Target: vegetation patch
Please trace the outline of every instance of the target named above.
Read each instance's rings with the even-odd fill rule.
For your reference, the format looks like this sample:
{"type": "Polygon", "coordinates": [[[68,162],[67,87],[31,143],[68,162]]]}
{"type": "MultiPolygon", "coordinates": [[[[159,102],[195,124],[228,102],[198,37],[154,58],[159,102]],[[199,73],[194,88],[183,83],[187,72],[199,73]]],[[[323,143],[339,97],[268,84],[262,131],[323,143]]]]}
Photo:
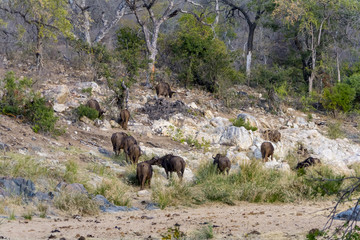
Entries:
{"type": "Polygon", "coordinates": [[[98,111],[94,109],[84,105],[80,105],[76,110],[76,111],[78,118],[80,118],[84,116],[92,120],[94,120],[99,117],[99,113],[98,111]]]}
{"type": "Polygon", "coordinates": [[[248,130],[255,131],[257,130],[257,127],[254,127],[250,125],[249,121],[246,121],[242,118],[239,118],[235,119],[230,119],[230,120],[233,124],[233,126],[239,127],[243,127],[248,130]]]}
{"type": "Polygon", "coordinates": [[[68,214],[73,215],[77,214],[80,215],[97,215],[99,212],[99,207],[97,203],[86,195],[81,193],[75,192],[70,192],[62,191],[59,195],[54,198],[54,206],[58,209],[68,213],[68,214]]]}

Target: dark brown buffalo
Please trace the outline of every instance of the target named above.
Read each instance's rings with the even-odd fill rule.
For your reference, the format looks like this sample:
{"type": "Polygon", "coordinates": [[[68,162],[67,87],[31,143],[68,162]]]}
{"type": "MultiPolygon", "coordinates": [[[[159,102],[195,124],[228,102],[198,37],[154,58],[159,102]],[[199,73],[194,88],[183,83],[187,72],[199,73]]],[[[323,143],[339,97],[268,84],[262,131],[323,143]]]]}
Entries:
{"type": "Polygon", "coordinates": [[[170,178],[172,174],[172,172],[177,172],[177,174],[180,180],[182,180],[185,168],[186,163],[185,163],[184,159],[178,156],[174,156],[173,154],[168,154],[160,158],[154,163],[157,165],[162,166],[165,170],[168,179],[169,177],[169,171],[170,173],[170,178]]]}
{"type": "Polygon", "coordinates": [[[137,142],[135,138],[131,136],[128,136],[124,138],[121,143],[120,148],[120,149],[124,149],[125,154],[126,153],[125,157],[126,155],[126,162],[127,160],[128,155],[127,153],[128,149],[133,145],[137,145],[137,142]]]}
{"type": "Polygon", "coordinates": [[[276,143],[280,141],[281,139],[281,133],[277,130],[268,130],[270,129],[263,131],[263,136],[265,140],[268,140],[276,143]]]}
{"type": "Polygon", "coordinates": [[[139,163],[137,165],[137,171],[136,169],[137,177],[138,181],[141,186],[141,188],[139,189],[143,190],[145,186],[145,183],[148,179],[148,185],[150,189],[151,180],[153,172],[152,165],[154,165],[158,158],[153,158],[153,159],[139,163]]]}
{"type": "Polygon", "coordinates": [[[141,151],[140,147],[136,144],[133,144],[129,146],[126,152],[127,155],[134,164],[137,164],[140,156],[141,156],[141,151]]]}
{"type": "Polygon", "coordinates": [[[87,101],[86,106],[94,109],[97,111],[98,111],[99,115],[98,113],[98,117],[101,117],[106,111],[101,109],[100,106],[100,105],[97,100],[93,99],[89,100],[88,99],[88,103],[87,101]]]}
{"type": "Polygon", "coordinates": [[[130,118],[130,112],[126,109],[122,109],[120,112],[119,122],[123,129],[126,130],[127,130],[128,122],[130,118]]]}
{"type": "Polygon", "coordinates": [[[294,168],[297,169],[304,168],[318,164],[321,164],[321,161],[317,158],[310,157],[301,162],[297,164],[298,165],[294,168]]]}
{"type": "Polygon", "coordinates": [[[268,157],[271,156],[271,160],[273,160],[274,147],[273,146],[270,142],[263,142],[261,146],[261,152],[263,161],[266,162],[268,161],[268,157]]]}
{"type": "Polygon", "coordinates": [[[214,158],[213,156],[214,161],[213,162],[214,165],[217,165],[217,169],[221,172],[219,173],[225,173],[225,169],[228,175],[231,167],[231,162],[228,157],[224,156],[220,154],[217,154],[214,158]]]}
{"type": "Polygon", "coordinates": [[[113,134],[112,133],[111,141],[113,146],[113,150],[116,156],[117,154],[117,157],[120,153],[122,142],[128,135],[126,133],[122,132],[118,132],[113,134]]]}
{"type": "Polygon", "coordinates": [[[169,84],[164,82],[159,82],[161,83],[157,84],[155,88],[156,92],[156,93],[158,97],[162,95],[166,97],[169,96],[169,98],[172,98],[172,95],[177,92],[175,92],[170,89],[170,85],[169,84]]]}

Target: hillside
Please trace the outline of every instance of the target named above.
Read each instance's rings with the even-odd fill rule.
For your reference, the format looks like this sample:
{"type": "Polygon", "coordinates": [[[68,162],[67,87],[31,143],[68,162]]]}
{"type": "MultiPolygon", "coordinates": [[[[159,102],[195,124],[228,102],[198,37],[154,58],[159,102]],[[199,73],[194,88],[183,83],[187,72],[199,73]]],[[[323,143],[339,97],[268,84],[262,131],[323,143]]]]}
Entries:
{"type": "MultiPolygon", "coordinates": [[[[299,196],[282,196],[273,201],[266,198],[272,194],[267,191],[256,200],[256,196],[248,201],[227,195],[211,201],[200,187],[209,185],[191,185],[199,171],[218,153],[226,154],[233,164],[229,176],[214,176],[225,182],[256,162],[258,170],[277,176],[297,179],[294,167],[309,156],[319,158],[324,166],[337,174],[358,175],[356,164],[360,161],[359,129],[355,123],[348,119],[341,120],[345,138],[331,139],[327,135],[333,119],[318,112],[309,115],[285,105],[279,115],[273,115],[260,106],[265,101],[260,90],[238,85],[233,90],[246,97],[241,98],[244,108],[228,108],[223,101],[206,92],[195,88],[190,90],[174,84],[171,86],[176,92],[173,98],[158,99],[154,90],[137,83],[131,85],[128,106],[132,116],[128,130],[123,130],[116,122],[119,110],[111,97],[113,93],[107,86],[105,81],[92,82],[91,71],[79,71],[49,60],[46,70],[40,76],[29,70],[27,64],[2,63],[4,68],[0,69],[0,79],[4,78],[6,72],[13,70],[17,76],[30,76],[37,82],[34,86],[45,98],[53,100],[59,127],[65,131],[61,136],[34,133],[32,126],[21,118],[9,115],[0,115],[0,147],[3,151],[0,162],[1,177],[31,179],[35,185],[35,192],[52,193],[57,197],[62,196],[58,184],[63,181],[69,184],[78,183],[83,185],[90,198],[100,193],[117,206],[126,206],[125,211],[100,211],[80,212],[79,206],[59,208],[45,196],[43,202],[39,199],[5,194],[5,186],[0,185],[0,237],[12,239],[42,239],[55,238],[76,239],[83,235],[87,239],[111,239],[158,238],[177,222],[182,230],[189,236],[210,222],[216,238],[240,239],[244,237],[248,239],[303,239],[309,230],[323,227],[335,199],[334,194],[326,197],[314,197],[310,194],[302,196],[299,192],[311,190],[296,190],[299,196]],[[112,134],[119,131],[128,133],[137,140],[142,151],[141,161],[171,153],[182,157],[186,163],[183,183],[168,181],[163,168],[155,166],[151,189],[140,191],[135,179],[135,167],[126,163],[124,155],[114,156],[110,139],[112,134]],[[106,112],[101,120],[79,119],[74,112],[77,107],[92,98],[98,100],[106,112]],[[275,149],[273,161],[262,163],[260,146],[265,140],[262,132],[267,129],[277,129],[281,134],[281,141],[273,144],[275,149]],[[156,194],[170,195],[169,189],[179,190],[186,185],[186,191],[199,191],[200,197],[184,193],[185,198],[171,199],[165,204],[156,194]],[[244,118],[256,131],[247,130],[243,127],[235,127],[230,120],[244,118]],[[40,205],[46,205],[45,218],[41,218],[40,205]],[[33,220],[25,219],[30,214],[33,220]],[[10,221],[12,214],[16,221],[10,221]],[[91,96],[86,89],[91,88],[91,96]]],[[[225,192],[234,186],[227,185],[225,192]]],[[[348,209],[347,204],[340,209],[348,209]]],[[[223,189],[210,189],[219,192],[223,189]]]]}

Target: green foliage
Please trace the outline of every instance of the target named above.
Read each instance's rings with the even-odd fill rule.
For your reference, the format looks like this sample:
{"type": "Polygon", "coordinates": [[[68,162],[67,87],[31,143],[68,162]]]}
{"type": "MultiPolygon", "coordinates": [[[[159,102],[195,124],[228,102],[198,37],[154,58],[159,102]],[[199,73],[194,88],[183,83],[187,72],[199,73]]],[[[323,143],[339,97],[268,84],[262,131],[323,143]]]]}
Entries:
{"type": "Polygon", "coordinates": [[[355,90],[355,98],[354,100],[355,102],[358,106],[359,108],[360,102],[360,69],[359,72],[356,73],[352,75],[345,80],[345,83],[349,85],[353,89],[355,90]]]}
{"type": "Polygon", "coordinates": [[[336,111],[341,110],[347,113],[350,109],[351,111],[353,101],[355,98],[356,91],[350,85],[343,83],[339,83],[334,86],[335,87],[329,88],[325,88],[323,95],[323,104],[326,109],[332,111],[334,115],[335,117],[336,115],[336,111]]]}
{"type": "Polygon", "coordinates": [[[255,131],[257,130],[257,127],[255,127],[251,126],[249,122],[244,120],[245,119],[238,117],[240,118],[235,119],[231,119],[231,121],[233,124],[233,126],[239,127],[243,127],[248,130],[255,131]]]}
{"type": "Polygon", "coordinates": [[[32,220],[33,212],[29,210],[30,211],[28,211],[22,215],[23,218],[27,220],[32,220]]]}
{"type": "Polygon", "coordinates": [[[191,238],[192,239],[196,239],[200,240],[205,239],[212,239],[216,236],[214,236],[213,225],[210,223],[201,228],[195,232],[191,238]]]}
{"type": "Polygon", "coordinates": [[[133,81],[135,76],[137,76],[139,69],[145,67],[147,62],[144,57],[146,49],[145,46],[145,42],[143,38],[139,36],[139,32],[137,29],[133,29],[128,27],[120,28],[117,34],[117,47],[116,49],[118,53],[120,59],[125,66],[127,71],[128,76],[130,81],[133,81]]]}
{"type": "Polygon", "coordinates": [[[99,113],[98,111],[94,109],[84,105],[80,105],[76,110],[79,119],[80,118],[83,116],[87,116],[86,117],[92,120],[94,120],[99,117],[99,113]]]}
{"type": "Polygon", "coordinates": [[[162,240],[173,240],[171,239],[177,240],[184,239],[186,235],[185,234],[184,232],[180,231],[180,227],[177,225],[175,225],[174,228],[168,228],[167,233],[161,234],[162,240]]]}
{"type": "Polygon", "coordinates": [[[96,196],[98,194],[102,195],[115,205],[122,206],[130,206],[130,200],[126,195],[126,191],[128,190],[127,186],[117,179],[108,180],[106,179],[102,181],[102,183],[96,188],[95,192],[96,196]]]}
{"type": "Polygon", "coordinates": [[[53,202],[55,207],[72,215],[78,214],[81,215],[95,215],[99,213],[99,207],[97,203],[86,195],[81,193],[75,192],[70,192],[62,191],[59,195],[54,198],[54,202],[53,202]]]}
{"type": "Polygon", "coordinates": [[[231,79],[231,81],[236,82],[240,81],[242,75],[235,71],[232,65],[232,60],[230,55],[227,51],[225,44],[220,40],[214,37],[213,33],[210,27],[203,24],[196,20],[194,16],[190,15],[183,15],[179,21],[180,25],[177,33],[173,40],[168,40],[171,61],[175,66],[174,71],[178,73],[181,81],[183,82],[185,86],[197,85],[204,86],[209,92],[217,92],[219,89],[219,82],[223,79],[231,79]]]}
{"type": "Polygon", "coordinates": [[[316,240],[318,236],[319,237],[327,235],[326,234],[325,232],[318,229],[313,229],[306,235],[306,239],[309,240],[316,240]]]}
{"type": "Polygon", "coordinates": [[[90,96],[92,96],[92,87],[88,87],[90,88],[85,88],[80,91],[83,93],[85,93],[89,95],[90,96]]]}
{"type": "Polygon", "coordinates": [[[197,139],[196,140],[193,136],[189,135],[185,137],[183,131],[179,128],[175,128],[173,125],[169,126],[168,134],[171,136],[172,140],[182,143],[186,142],[189,146],[194,147],[198,149],[203,149],[206,151],[209,149],[210,145],[210,141],[206,141],[202,136],[202,139],[200,143],[197,139]]]}
{"type": "Polygon", "coordinates": [[[344,137],[344,132],[341,127],[341,122],[337,121],[339,122],[332,122],[328,123],[327,134],[327,136],[331,139],[335,139],[339,138],[344,137]]]}
{"type": "Polygon", "coordinates": [[[54,112],[52,108],[47,106],[44,98],[40,97],[40,94],[33,92],[31,88],[32,80],[27,78],[20,79],[16,78],[14,72],[8,72],[5,77],[1,82],[2,86],[3,84],[4,94],[0,102],[0,109],[3,114],[18,115],[24,116],[26,120],[33,124],[33,128],[34,132],[49,132],[55,134],[62,133],[55,126],[58,118],[54,116],[54,112]]]}
{"type": "Polygon", "coordinates": [[[41,213],[39,214],[40,218],[45,218],[47,214],[48,210],[48,205],[45,204],[40,202],[37,206],[37,210],[41,213]]]}
{"type": "Polygon", "coordinates": [[[66,162],[65,167],[66,167],[64,177],[63,177],[65,181],[69,183],[73,183],[77,182],[78,178],[78,171],[79,167],[77,163],[74,161],[71,160],[66,162]]]}

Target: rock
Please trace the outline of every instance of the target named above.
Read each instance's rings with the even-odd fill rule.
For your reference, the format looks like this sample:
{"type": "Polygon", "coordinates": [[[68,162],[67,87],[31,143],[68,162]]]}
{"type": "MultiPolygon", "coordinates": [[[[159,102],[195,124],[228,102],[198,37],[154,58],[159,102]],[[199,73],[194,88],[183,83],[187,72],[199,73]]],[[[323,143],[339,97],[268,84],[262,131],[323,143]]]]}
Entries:
{"type": "Polygon", "coordinates": [[[168,130],[171,125],[173,129],[175,127],[168,121],[161,119],[153,122],[152,129],[153,132],[159,135],[168,136],[170,136],[169,130],[168,130]]]}
{"type": "MultiPolygon", "coordinates": [[[[183,176],[183,180],[186,182],[191,182],[195,180],[195,176],[191,170],[190,168],[185,168],[184,174],[183,176]]],[[[178,175],[176,174],[172,173],[174,174],[172,175],[178,175]]]]}
{"type": "Polygon", "coordinates": [[[237,119],[242,118],[245,122],[249,122],[250,126],[255,127],[257,127],[259,129],[261,127],[259,123],[256,119],[256,118],[251,115],[244,113],[242,113],[237,116],[237,119]]]}
{"type": "Polygon", "coordinates": [[[92,199],[95,200],[99,205],[100,210],[104,212],[111,213],[122,211],[131,211],[140,210],[137,208],[133,207],[129,208],[124,206],[117,206],[109,202],[104,196],[101,195],[97,195],[92,199]]]}
{"type": "Polygon", "coordinates": [[[334,219],[338,220],[342,220],[351,221],[349,220],[355,221],[359,221],[360,219],[360,206],[355,207],[357,208],[354,207],[342,212],[335,215],[334,219]]]}
{"type": "Polygon", "coordinates": [[[239,165],[244,164],[248,164],[250,163],[250,159],[249,158],[246,154],[245,152],[238,152],[228,151],[226,156],[227,156],[232,163],[237,163],[239,165]]]}
{"type": "Polygon", "coordinates": [[[303,126],[307,125],[307,120],[306,122],[305,118],[298,116],[295,118],[295,123],[298,125],[303,126]]]}
{"type": "Polygon", "coordinates": [[[87,195],[88,193],[84,186],[82,184],[78,183],[76,183],[68,184],[64,182],[60,182],[56,187],[56,190],[60,192],[61,191],[65,190],[65,191],[78,193],[85,194],[87,195]]]}
{"type": "Polygon", "coordinates": [[[61,104],[65,104],[69,98],[69,94],[70,94],[68,87],[65,85],[59,85],[52,88],[50,89],[46,92],[44,94],[47,99],[54,99],[55,103],[61,104]]]}
{"type": "Polygon", "coordinates": [[[264,166],[269,169],[274,169],[282,171],[289,172],[291,171],[290,166],[285,162],[278,162],[274,160],[275,161],[270,161],[266,162],[264,166]]]}
{"type": "Polygon", "coordinates": [[[7,144],[0,142],[0,150],[7,152],[10,151],[10,148],[7,144]]]}
{"type": "Polygon", "coordinates": [[[209,110],[206,110],[204,114],[205,118],[210,119],[214,118],[214,117],[213,113],[209,110]]]}
{"type": "Polygon", "coordinates": [[[214,117],[216,118],[212,118],[210,121],[210,124],[215,127],[223,127],[231,125],[231,123],[228,119],[220,117],[214,117]]]}
{"type": "Polygon", "coordinates": [[[93,122],[96,127],[100,127],[103,123],[103,121],[99,119],[95,119],[93,122]]]}
{"type": "Polygon", "coordinates": [[[59,112],[61,113],[67,110],[69,108],[64,104],[54,103],[53,108],[55,112],[59,112]]]}
{"type": "Polygon", "coordinates": [[[35,187],[34,183],[30,180],[27,180],[23,178],[17,177],[19,178],[4,177],[0,177],[0,195],[4,196],[5,197],[9,197],[15,195],[15,196],[34,197],[35,195],[35,187]]]}
{"type": "Polygon", "coordinates": [[[140,197],[142,197],[151,195],[151,193],[147,190],[141,190],[137,192],[137,195],[140,197]]]}
{"type": "Polygon", "coordinates": [[[108,157],[112,157],[113,154],[112,151],[109,151],[103,148],[99,147],[98,150],[100,153],[108,157]]]}
{"type": "Polygon", "coordinates": [[[195,138],[198,142],[203,143],[208,142],[211,144],[215,144],[219,142],[222,135],[225,130],[225,127],[217,127],[215,128],[206,126],[202,128],[196,133],[195,138]]]}
{"type": "Polygon", "coordinates": [[[79,120],[84,123],[88,125],[92,125],[93,123],[93,121],[85,116],[82,116],[79,120]]]}
{"type": "Polygon", "coordinates": [[[108,122],[110,121],[104,120],[103,119],[101,126],[100,124],[100,129],[104,131],[107,131],[111,129],[112,127],[110,123],[108,122]]]}
{"type": "Polygon", "coordinates": [[[238,146],[241,150],[245,150],[249,149],[253,142],[254,136],[253,132],[247,130],[243,127],[241,127],[229,126],[223,133],[220,139],[219,143],[223,145],[234,146],[238,146]]]}
{"type": "Polygon", "coordinates": [[[109,122],[111,127],[114,128],[120,128],[120,125],[114,120],[110,120],[110,122],[109,122]]]}
{"type": "Polygon", "coordinates": [[[83,89],[92,88],[92,92],[97,92],[95,93],[101,94],[102,92],[101,88],[99,86],[96,82],[79,82],[81,83],[77,83],[76,86],[81,89],[83,89]]]}
{"type": "Polygon", "coordinates": [[[188,106],[194,109],[198,109],[198,106],[194,103],[196,102],[191,102],[188,106]]]}
{"type": "Polygon", "coordinates": [[[144,208],[147,210],[156,210],[161,209],[159,208],[157,203],[150,203],[144,208]]]}

